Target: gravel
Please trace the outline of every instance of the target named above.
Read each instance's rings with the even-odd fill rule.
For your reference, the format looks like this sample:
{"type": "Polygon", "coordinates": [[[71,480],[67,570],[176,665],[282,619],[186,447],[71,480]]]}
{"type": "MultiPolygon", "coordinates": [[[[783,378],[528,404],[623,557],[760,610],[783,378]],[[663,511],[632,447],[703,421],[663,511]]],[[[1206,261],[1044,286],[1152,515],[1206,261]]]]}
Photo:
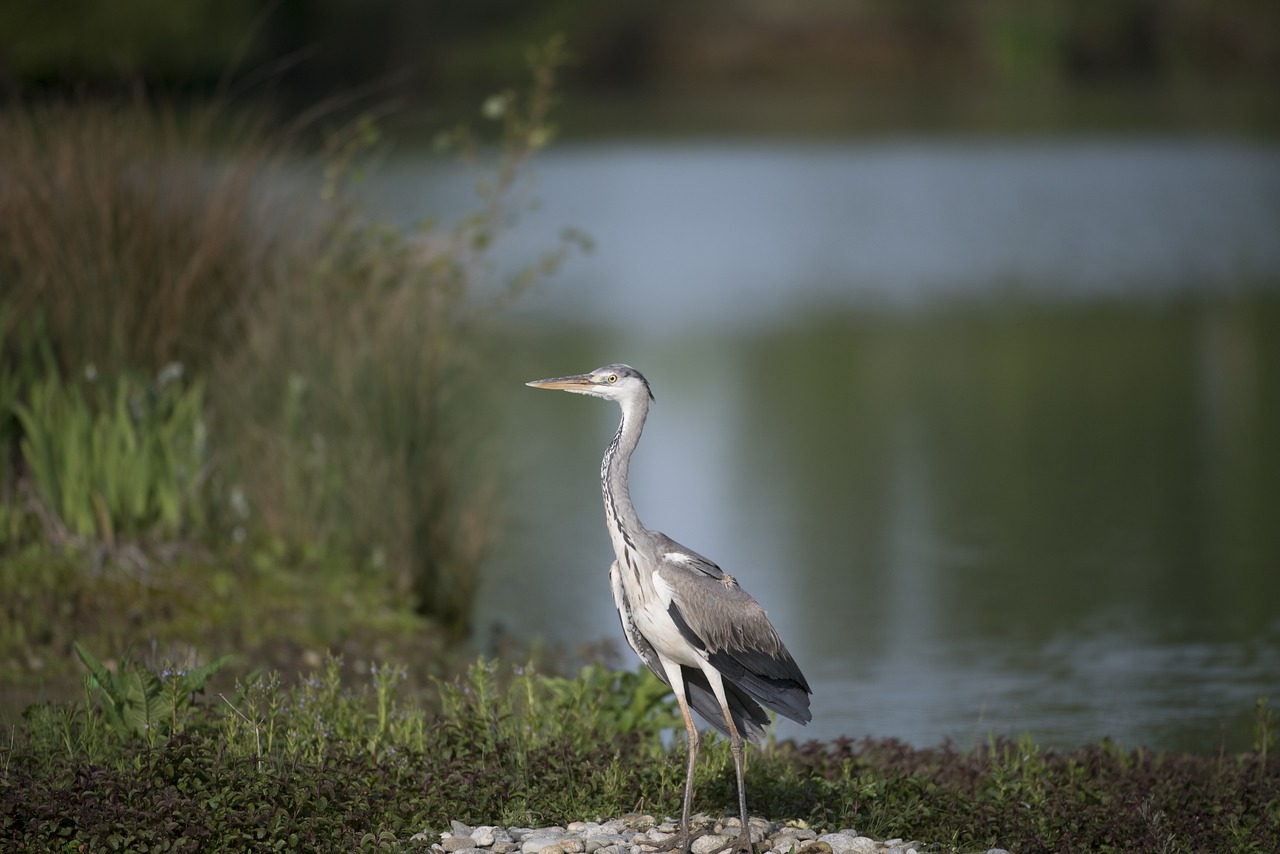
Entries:
{"type": "MultiPolygon", "coordinates": [[[[440,841],[430,846],[435,854],[649,854],[676,834],[680,823],[670,819],[658,819],[651,815],[630,814],[600,822],[572,822],[566,827],[557,826],[540,828],[485,826],[472,827],[452,820],[450,829],[439,833],[440,841]]],[[[780,824],[753,817],[748,823],[756,854],[921,854],[951,850],[942,846],[901,839],[877,840],[850,829],[820,835],[800,823],[780,824]]],[[[736,817],[717,821],[699,813],[691,819],[692,826],[704,834],[695,838],[691,847],[692,854],[710,854],[738,838],[740,823],[736,817]]],[[[415,841],[426,842],[436,835],[429,831],[413,836],[415,841]]],[[[990,849],[984,854],[1009,854],[1002,849],[990,849]]]]}

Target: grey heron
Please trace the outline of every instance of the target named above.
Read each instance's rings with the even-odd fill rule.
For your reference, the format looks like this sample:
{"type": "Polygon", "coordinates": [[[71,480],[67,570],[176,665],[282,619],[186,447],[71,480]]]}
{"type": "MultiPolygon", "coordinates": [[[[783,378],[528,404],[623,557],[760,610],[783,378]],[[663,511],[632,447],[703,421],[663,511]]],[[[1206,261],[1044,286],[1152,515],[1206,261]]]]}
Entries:
{"type": "Polygon", "coordinates": [[[653,395],[645,376],[626,364],[610,364],[585,374],[532,381],[529,386],[584,394],[614,401],[622,407],[619,429],[605,450],[600,471],[606,523],[616,557],[609,570],[611,588],[626,640],[644,664],[674,691],[687,730],[688,762],[680,832],[673,844],[689,847],[691,840],[689,825],[699,736],[690,708],[728,737],[735,766],[742,834],[734,845],[751,851],[744,782],[744,740],[758,743],[770,721],[766,708],[804,725],[810,720],[810,686],[759,603],[714,562],[641,523],[630,497],[628,483],[629,461],[639,441],[653,395]]]}

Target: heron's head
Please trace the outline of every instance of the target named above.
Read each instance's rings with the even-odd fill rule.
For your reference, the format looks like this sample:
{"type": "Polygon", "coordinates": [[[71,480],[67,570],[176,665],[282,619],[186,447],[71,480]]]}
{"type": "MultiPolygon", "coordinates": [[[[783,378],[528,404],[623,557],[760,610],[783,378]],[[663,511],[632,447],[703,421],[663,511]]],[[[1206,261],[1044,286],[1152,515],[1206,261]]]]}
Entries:
{"type": "Polygon", "coordinates": [[[526,384],[534,388],[556,389],[581,394],[585,394],[619,402],[630,400],[644,400],[653,396],[647,381],[641,373],[626,364],[611,364],[584,374],[531,381],[526,384]]]}

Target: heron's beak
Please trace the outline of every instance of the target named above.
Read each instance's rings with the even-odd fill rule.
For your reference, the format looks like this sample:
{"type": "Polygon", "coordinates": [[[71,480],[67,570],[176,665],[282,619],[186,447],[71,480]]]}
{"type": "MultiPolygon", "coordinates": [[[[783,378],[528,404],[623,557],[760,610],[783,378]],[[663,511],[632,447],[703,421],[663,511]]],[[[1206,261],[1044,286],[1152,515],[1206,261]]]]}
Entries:
{"type": "Polygon", "coordinates": [[[537,388],[563,390],[575,393],[583,393],[590,394],[594,392],[596,385],[587,374],[544,379],[527,382],[527,386],[537,388]]]}

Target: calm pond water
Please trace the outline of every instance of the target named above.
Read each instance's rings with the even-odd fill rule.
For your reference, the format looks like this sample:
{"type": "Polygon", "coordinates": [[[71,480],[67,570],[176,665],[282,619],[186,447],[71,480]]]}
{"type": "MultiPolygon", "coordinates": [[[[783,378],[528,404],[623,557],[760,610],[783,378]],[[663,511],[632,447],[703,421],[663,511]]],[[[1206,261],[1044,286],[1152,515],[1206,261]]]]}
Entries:
{"type": "MultiPolygon", "coordinates": [[[[523,388],[523,381],[625,360],[646,372],[658,396],[632,470],[633,494],[644,521],[716,560],[762,601],[815,688],[811,726],[780,725],[781,737],[894,736],[920,745],[1030,732],[1042,744],[1066,746],[1110,736],[1128,744],[1208,752],[1249,748],[1255,696],[1280,703],[1280,179],[1280,147],[1216,139],[1010,142],[882,141],[867,145],[613,144],[562,147],[535,163],[529,197],[541,200],[514,228],[498,266],[508,270],[554,244],[562,227],[582,228],[596,245],[520,305],[495,383],[509,383],[502,446],[508,521],[486,574],[477,621],[480,646],[497,631],[571,646],[620,639],[605,573],[612,558],[599,501],[596,466],[618,418],[612,404],[523,388]]],[[[389,161],[367,189],[375,207],[406,223],[459,204],[472,180],[438,161],[409,154],[389,161]]]]}

